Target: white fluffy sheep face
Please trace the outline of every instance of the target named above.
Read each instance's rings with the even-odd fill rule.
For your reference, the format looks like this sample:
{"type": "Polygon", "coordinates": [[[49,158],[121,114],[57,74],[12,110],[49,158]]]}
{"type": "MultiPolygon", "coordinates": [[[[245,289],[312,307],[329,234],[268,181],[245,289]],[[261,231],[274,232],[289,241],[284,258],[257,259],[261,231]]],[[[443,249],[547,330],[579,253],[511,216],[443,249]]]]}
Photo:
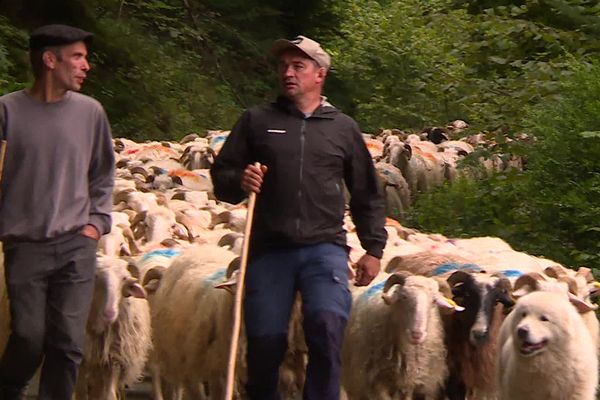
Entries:
{"type": "Polygon", "coordinates": [[[450,308],[452,307],[439,291],[439,284],[433,279],[421,276],[413,275],[406,278],[403,284],[394,284],[384,298],[385,302],[390,305],[398,308],[396,315],[403,317],[405,323],[401,325],[406,326],[406,333],[410,342],[416,345],[423,343],[427,338],[430,314],[432,308],[439,306],[450,308]]]}
{"type": "Polygon", "coordinates": [[[562,347],[561,342],[569,339],[568,322],[571,315],[575,314],[575,310],[563,294],[548,292],[533,292],[520,299],[513,311],[515,315],[512,321],[511,332],[513,343],[518,354],[524,357],[534,357],[553,347],[562,347]]]}
{"type": "Polygon", "coordinates": [[[127,262],[117,257],[101,256],[98,260],[96,271],[96,278],[92,305],[88,322],[88,327],[96,333],[100,333],[106,330],[108,326],[115,322],[119,314],[119,303],[123,297],[133,296],[139,298],[144,298],[145,294],[143,289],[131,275],[127,268],[127,262]]]}

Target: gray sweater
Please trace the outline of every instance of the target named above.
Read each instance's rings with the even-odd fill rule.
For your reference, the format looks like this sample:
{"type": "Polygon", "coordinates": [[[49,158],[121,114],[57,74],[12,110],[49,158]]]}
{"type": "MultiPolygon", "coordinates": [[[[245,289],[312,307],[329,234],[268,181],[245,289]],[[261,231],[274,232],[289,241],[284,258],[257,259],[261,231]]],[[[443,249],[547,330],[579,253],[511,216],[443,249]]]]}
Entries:
{"type": "Polygon", "coordinates": [[[100,103],[90,97],[71,91],[67,92],[63,100],[55,103],[44,103],[33,98],[24,91],[18,91],[0,97],[0,107],[4,107],[7,148],[0,194],[0,241],[42,241],[56,238],[64,234],[81,230],[87,223],[95,226],[101,234],[109,233],[111,225],[112,190],[114,182],[114,156],[109,122],[100,103]]]}

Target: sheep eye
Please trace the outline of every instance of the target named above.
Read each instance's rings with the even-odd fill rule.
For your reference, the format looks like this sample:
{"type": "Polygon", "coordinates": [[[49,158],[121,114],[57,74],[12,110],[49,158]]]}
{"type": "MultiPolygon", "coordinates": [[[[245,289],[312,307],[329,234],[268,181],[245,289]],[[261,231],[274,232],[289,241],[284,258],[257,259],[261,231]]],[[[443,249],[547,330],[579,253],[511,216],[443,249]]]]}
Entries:
{"type": "Polygon", "coordinates": [[[523,311],[525,312],[522,312],[522,318],[526,317],[527,316],[527,312],[523,311]]]}

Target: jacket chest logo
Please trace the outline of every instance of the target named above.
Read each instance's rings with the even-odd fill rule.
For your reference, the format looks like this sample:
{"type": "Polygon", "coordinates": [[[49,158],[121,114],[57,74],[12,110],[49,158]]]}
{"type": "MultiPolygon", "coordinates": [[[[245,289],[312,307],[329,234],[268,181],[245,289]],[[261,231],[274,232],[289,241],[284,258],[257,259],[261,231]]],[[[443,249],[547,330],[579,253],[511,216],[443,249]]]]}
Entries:
{"type": "Polygon", "coordinates": [[[268,128],[267,133],[272,134],[284,134],[288,132],[284,129],[269,129],[268,128]]]}

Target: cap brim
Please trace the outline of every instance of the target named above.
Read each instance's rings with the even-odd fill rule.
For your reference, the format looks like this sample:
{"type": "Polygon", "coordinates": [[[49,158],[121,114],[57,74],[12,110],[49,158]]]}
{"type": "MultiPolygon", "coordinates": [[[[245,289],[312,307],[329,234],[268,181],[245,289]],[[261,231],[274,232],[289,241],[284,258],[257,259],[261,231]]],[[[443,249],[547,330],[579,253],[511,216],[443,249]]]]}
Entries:
{"type": "Polygon", "coordinates": [[[279,39],[274,42],[271,48],[271,53],[274,57],[278,57],[284,51],[292,49],[296,49],[300,51],[308,57],[312,59],[313,58],[301,49],[301,48],[290,41],[285,39],[279,39]]]}

